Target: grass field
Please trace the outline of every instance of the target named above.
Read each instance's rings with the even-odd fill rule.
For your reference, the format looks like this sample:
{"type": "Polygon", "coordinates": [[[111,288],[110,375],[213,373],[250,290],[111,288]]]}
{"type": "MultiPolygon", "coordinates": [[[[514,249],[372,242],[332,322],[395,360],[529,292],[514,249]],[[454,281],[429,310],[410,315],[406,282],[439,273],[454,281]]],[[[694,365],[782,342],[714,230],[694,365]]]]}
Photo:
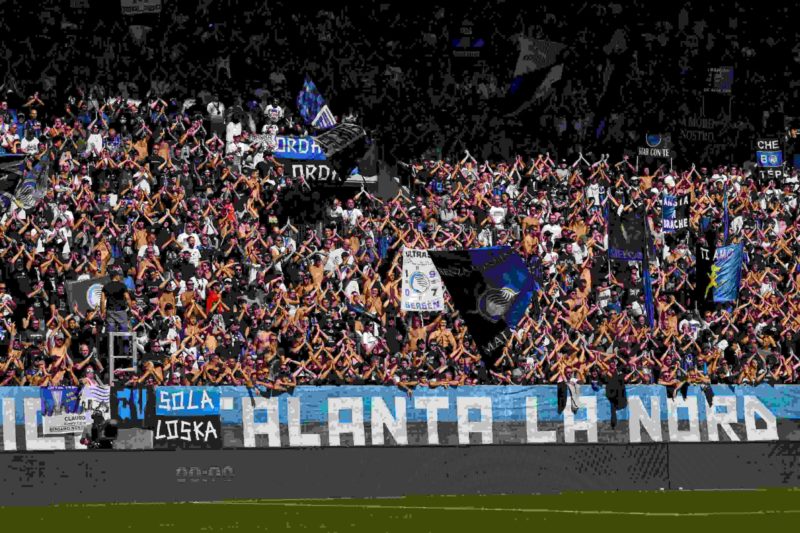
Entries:
{"type": "Polygon", "coordinates": [[[551,531],[570,532],[575,528],[596,531],[687,531],[702,530],[707,532],[744,530],[765,533],[778,526],[783,531],[796,531],[800,522],[800,490],[760,490],[756,491],[701,491],[566,493],[561,495],[501,496],[422,496],[393,499],[269,500],[243,500],[208,503],[151,504],[147,503],[119,504],[71,504],[46,507],[0,507],[0,523],[5,531],[119,531],[287,531],[378,532],[479,531],[486,533],[535,532],[546,528],[551,531]]]}

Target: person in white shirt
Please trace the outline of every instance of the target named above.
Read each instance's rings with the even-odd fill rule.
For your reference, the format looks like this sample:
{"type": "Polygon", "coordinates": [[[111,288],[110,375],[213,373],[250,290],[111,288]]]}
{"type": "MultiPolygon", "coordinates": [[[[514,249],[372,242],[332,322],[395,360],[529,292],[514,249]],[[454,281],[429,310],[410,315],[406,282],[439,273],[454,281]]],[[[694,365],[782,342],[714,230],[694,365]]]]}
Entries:
{"type": "Polygon", "coordinates": [[[38,151],[40,142],[39,139],[34,136],[34,132],[31,130],[27,130],[25,133],[25,138],[21,141],[20,146],[23,153],[30,154],[36,154],[38,151]]]}
{"type": "Polygon", "coordinates": [[[194,230],[194,225],[190,223],[186,225],[185,230],[177,236],[176,241],[181,247],[186,248],[196,248],[200,240],[198,235],[194,230]]]}
{"type": "Polygon", "coordinates": [[[266,106],[264,110],[264,114],[266,119],[270,122],[274,124],[280,121],[284,116],[284,112],[282,108],[278,105],[278,100],[274,98],[272,104],[266,106]]]}
{"type": "Polygon", "coordinates": [[[198,267],[200,263],[201,257],[199,250],[196,248],[190,247],[186,247],[181,250],[181,259],[188,262],[194,266],[198,267]]]}
{"type": "Polygon", "coordinates": [[[361,210],[355,207],[354,201],[352,199],[348,199],[346,204],[346,208],[342,212],[342,219],[345,224],[351,226],[356,226],[360,218],[362,218],[363,214],[361,210]]]}
{"type": "Polygon", "coordinates": [[[55,218],[57,220],[62,220],[66,224],[70,226],[74,223],[74,216],[72,212],[67,208],[67,204],[63,203],[59,204],[58,211],[55,218]]]}
{"type": "Polygon", "coordinates": [[[329,217],[334,220],[341,220],[343,213],[343,209],[341,205],[341,201],[337,197],[333,201],[333,205],[329,211],[329,217]]]}
{"type": "Polygon", "coordinates": [[[220,102],[218,97],[215,96],[209,103],[206,108],[209,115],[210,120],[212,124],[212,131],[214,129],[213,126],[214,122],[222,124],[226,108],[224,104],[220,102]]]}
{"type": "Polygon", "coordinates": [[[500,200],[496,198],[492,200],[492,205],[488,211],[488,215],[497,229],[502,228],[505,221],[506,216],[507,212],[506,208],[500,205],[500,200]]]}
{"type": "Polygon", "coordinates": [[[87,140],[87,152],[91,154],[100,154],[103,150],[103,139],[102,135],[99,131],[98,125],[92,125],[90,130],[91,132],[87,140]]]}
{"type": "Polygon", "coordinates": [[[225,139],[226,141],[226,152],[230,153],[234,151],[235,147],[236,138],[241,136],[242,130],[242,125],[240,120],[238,116],[234,116],[231,122],[228,123],[226,127],[225,139]]]}
{"type": "Polygon", "coordinates": [[[554,242],[562,237],[562,226],[558,222],[558,214],[552,213],[549,218],[549,222],[542,227],[542,233],[546,232],[550,232],[550,241],[554,243],[554,242]]]}
{"type": "Polygon", "coordinates": [[[138,174],[137,181],[133,189],[138,189],[143,191],[146,195],[150,196],[151,190],[150,185],[144,173],[138,174]]]}

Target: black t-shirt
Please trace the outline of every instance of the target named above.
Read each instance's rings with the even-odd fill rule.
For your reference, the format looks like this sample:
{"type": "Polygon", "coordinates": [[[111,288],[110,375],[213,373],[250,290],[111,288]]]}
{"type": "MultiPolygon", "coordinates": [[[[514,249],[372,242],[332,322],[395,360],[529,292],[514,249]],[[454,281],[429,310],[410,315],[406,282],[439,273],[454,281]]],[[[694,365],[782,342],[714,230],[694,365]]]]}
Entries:
{"type": "MultiPolygon", "coordinates": [[[[186,263],[181,262],[179,267],[183,279],[188,280],[196,275],[196,267],[190,263],[186,262],[186,263]]],[[[201,255],[202,258],[202,252],[201,255]]]]}
{"type": "Polygon", "coordinates": [[[116,281],[111,281],[103,287],[103,292],[106,296],[107,304],[107,310],[118,311],[127,309],[127,304],[124,296],[128,293],[128,289],[122,282],[116,281]]]}

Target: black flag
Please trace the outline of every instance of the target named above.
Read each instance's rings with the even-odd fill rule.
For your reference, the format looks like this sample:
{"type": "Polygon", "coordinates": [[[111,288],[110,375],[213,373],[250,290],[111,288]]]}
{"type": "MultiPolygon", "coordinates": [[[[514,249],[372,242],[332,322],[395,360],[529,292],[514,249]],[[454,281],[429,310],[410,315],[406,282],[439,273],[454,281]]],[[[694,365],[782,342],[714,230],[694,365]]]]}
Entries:
{"type": "Polygon", "coordinates": [[[609,241],[608,254],[609,258],[624,261],[634,261],[641,262],[644,258],[643,250],[645,245],[644,222],[644,209],[640,207],[622,210],[620,207],[616,209],[612,208],[609,213],[609,241]]]}
{"type": "Polygon", "coordinates": [[[702,237],[698,238],[695,247],[696,262],[695,269],[695,277],[694,300],[701,312],[713,307],[713,300],[706,297],[706,289],[710,283],[710,279],[716,248],[716,234],[714,230],[709,230],[702,237]]]}
{"type": "Polygon", "coordinates": [[[441,251],[429,251],[429,255],[437,269],[445,286],[470,333],[484,356],[487,368],[492,368],[511,334],[511,330],[515,328],[529,306],[535,290],[534,276],[529,272],[522,259],[508,247],[487,248],[447,252],[441,251]]]}
{"type": "Polygon", "coordinates": [[[96,278],[80,281],[71,281],[66,283],[66,294],[71,309],[76,303],[81,313],[85,313],[98,307],[100,303],[100,299],[103,287],[111,280],[108,276],[96,278]]]}

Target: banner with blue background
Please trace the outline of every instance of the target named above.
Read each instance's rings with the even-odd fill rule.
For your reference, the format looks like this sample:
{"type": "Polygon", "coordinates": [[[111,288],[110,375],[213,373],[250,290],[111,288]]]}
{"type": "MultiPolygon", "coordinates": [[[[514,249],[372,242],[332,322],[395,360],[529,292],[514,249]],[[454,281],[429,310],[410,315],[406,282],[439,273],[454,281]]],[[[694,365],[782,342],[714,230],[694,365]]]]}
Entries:
{"type": "MultiPolygon", "coordinates": [[[[713,400],[710,405],[702,389],[691,385],[685,398],[679,393],[670,399],[664,386],[654,385],[627,386],[628,408],[617,412],[620,422],[616,428],[610,427],[611,407],[603,389],[581,384],[577,412],[557,412],[557,386],[482,386],[447,388],[417,388],[410,394],[400,388],[379,386],[299,387],[290,393],[271,395],[266,390],[241,387],[156,388],[151,399],[158,411],[177,420],[220,416],[222,448],[250,447],[372,445],[429,445],[566,443],[657,442],[800,440],[800,385],[712,386],[713,400]]],[[[42,420],[40,390],[34,387],[0,387],[3,450],[70,448],[70,437],[41,435],[42,420]]],[[[154,440],[137,438],[134,445],[126,445],[126,439],[157,428],[120,429],[119,447],[151,448],[154,440]]],[[[126,390],[114,388],[112,397],[126,390]]]]}

